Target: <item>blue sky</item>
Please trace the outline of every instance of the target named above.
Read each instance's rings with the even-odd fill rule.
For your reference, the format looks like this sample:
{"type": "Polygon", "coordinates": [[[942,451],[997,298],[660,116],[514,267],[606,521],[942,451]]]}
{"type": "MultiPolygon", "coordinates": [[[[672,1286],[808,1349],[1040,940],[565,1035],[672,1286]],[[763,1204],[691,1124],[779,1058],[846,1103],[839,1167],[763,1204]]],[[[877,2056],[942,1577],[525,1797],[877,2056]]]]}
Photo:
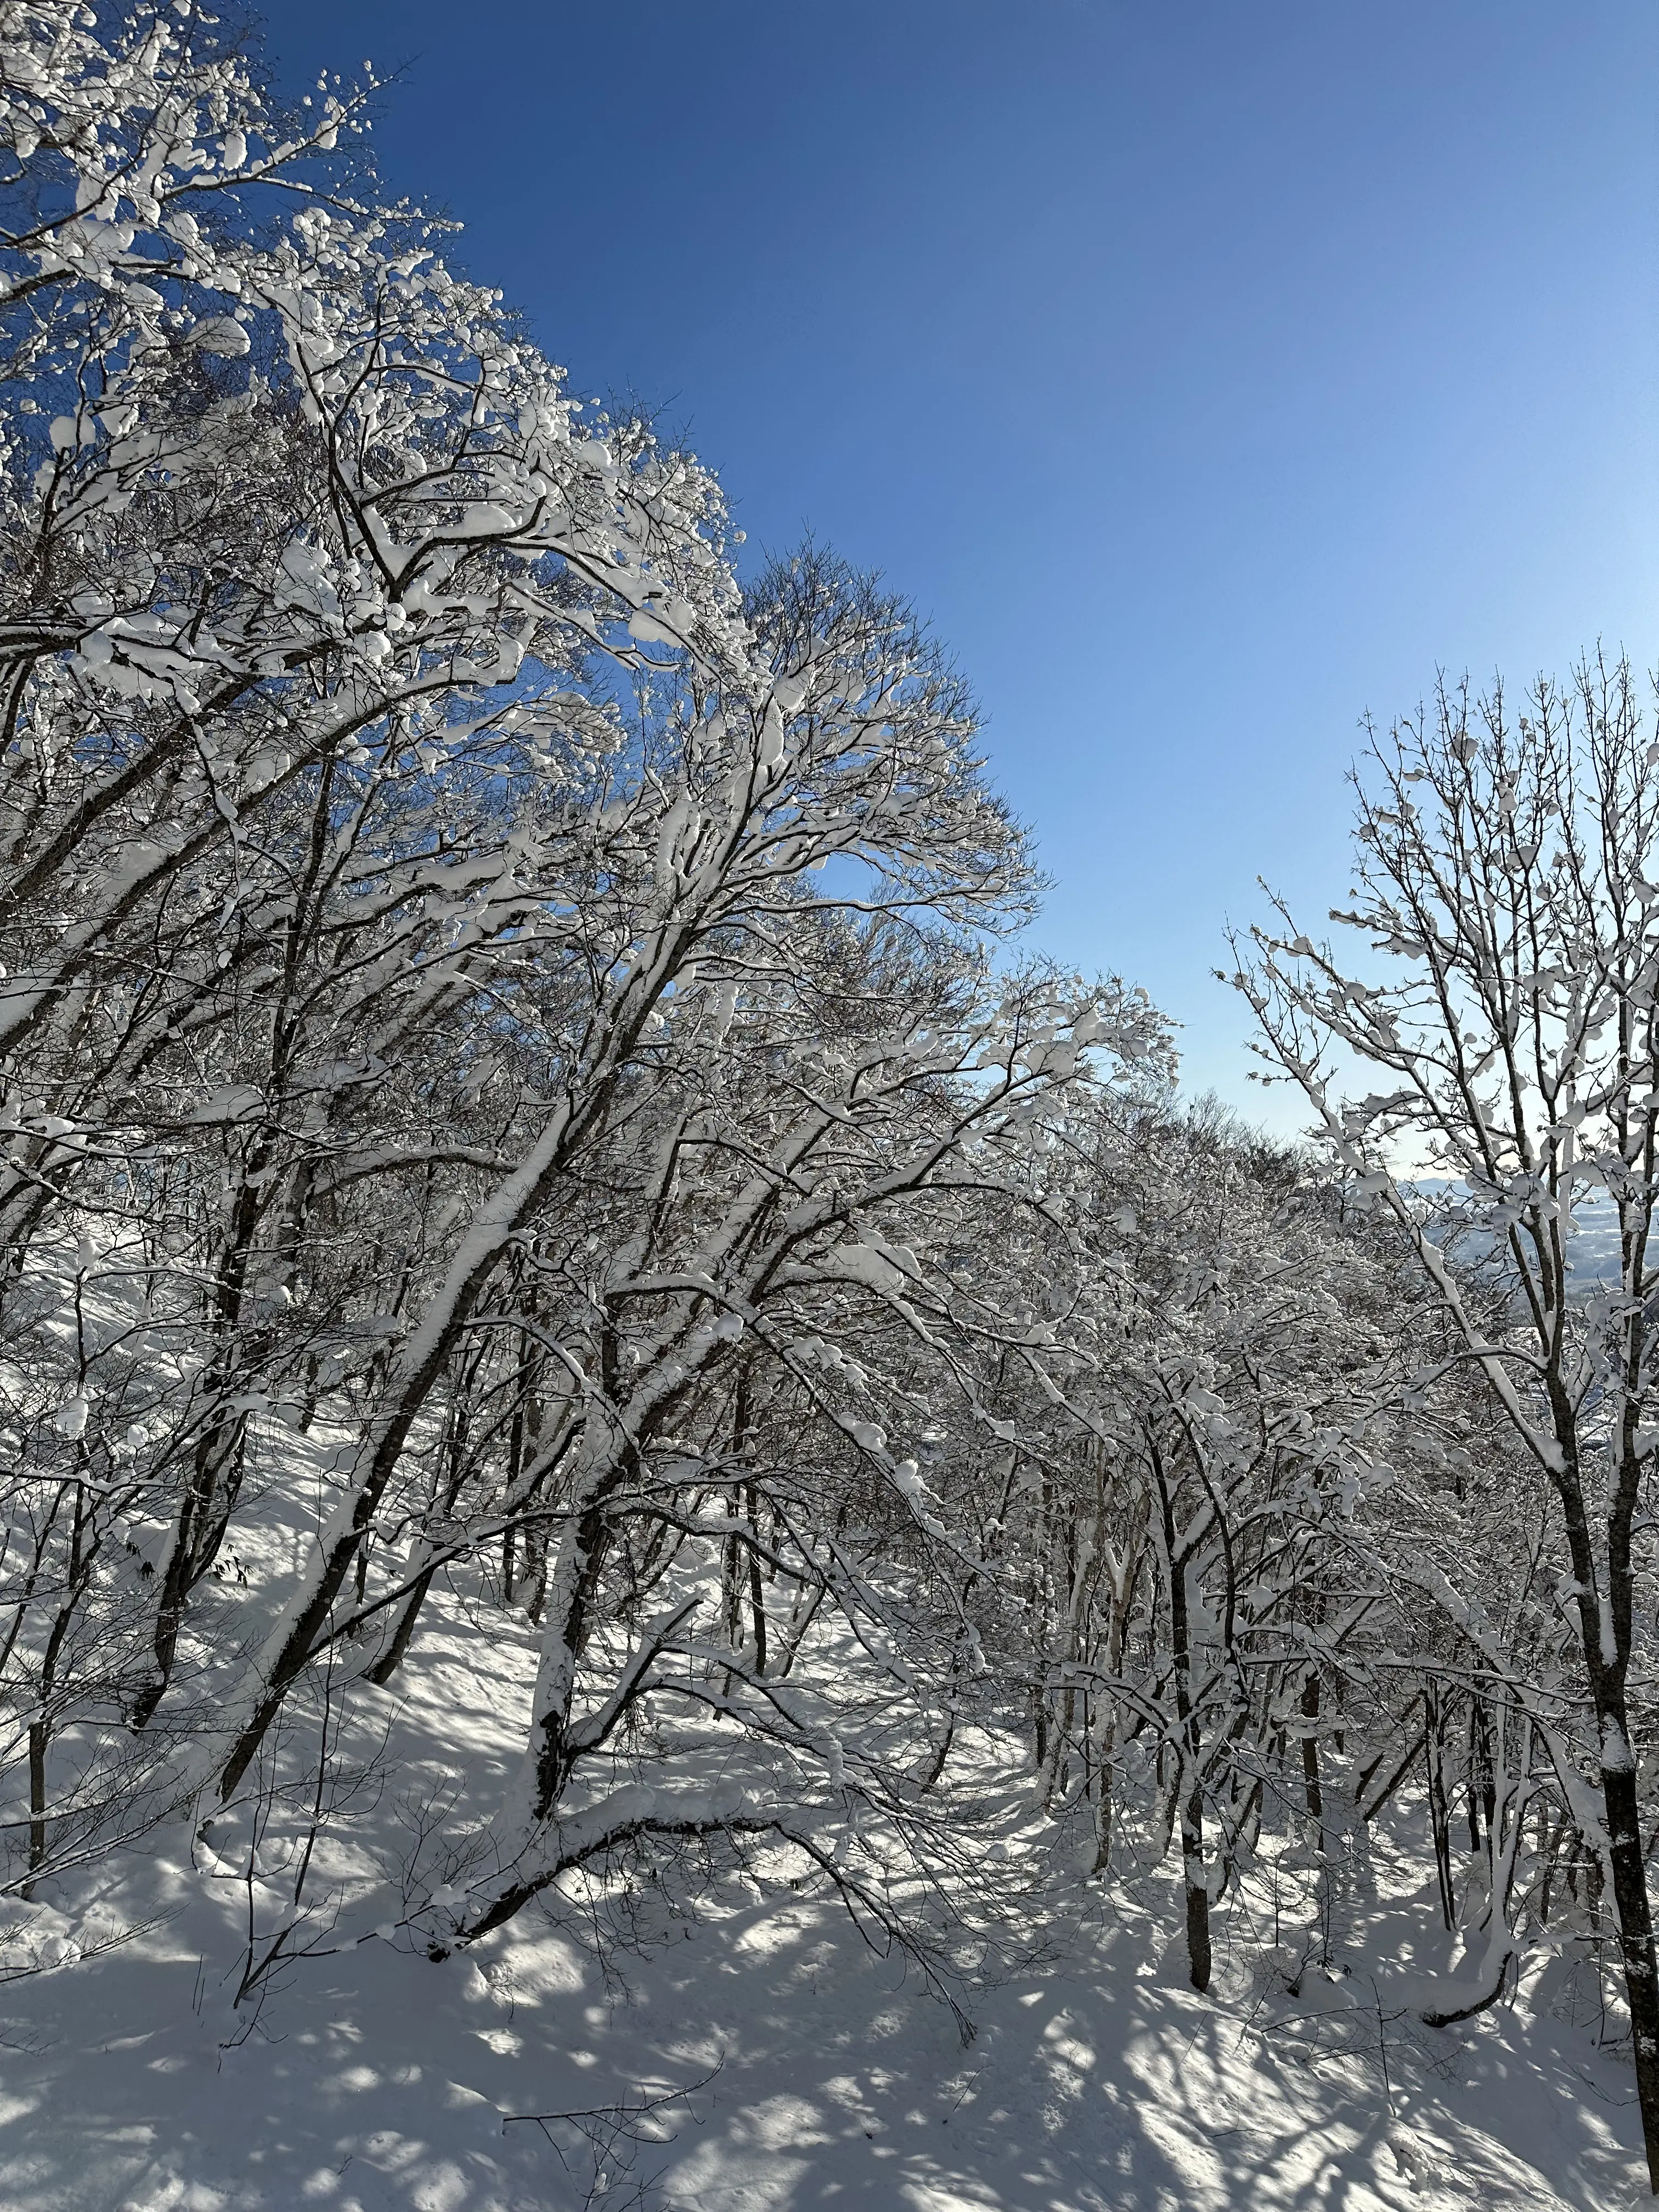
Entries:
{"type": "Polygon", "coordinates": [[[1243,1009],[1210,978],[1225,922],[1261,912],[1260,873],[1316,919],[1346,890],[1344,773],[1365,709],[1385,720],[1431,690],[1437,668],[1522,680],[1603,640],[1650,664],[1659,645],[1659,9],[1639,0],[632,0],[627,7],[552,0],[270,0],[269,52],[295,88],[319,70],[406,64],[375,131],[386,181],[465,220],[458,258],[517,301],[582,392],[628,388],[665,412],[720,474],[754,547],[787,545],[806,528],[908,591],[956,652],[982,700],[994,777],[1035,830],[1053,889],[1037,941],[1069,964],[1133,975],[1182,1023],[1188,1079],[1261,1114],[1285,1095],[1246,1089],[1243,1009]]]}

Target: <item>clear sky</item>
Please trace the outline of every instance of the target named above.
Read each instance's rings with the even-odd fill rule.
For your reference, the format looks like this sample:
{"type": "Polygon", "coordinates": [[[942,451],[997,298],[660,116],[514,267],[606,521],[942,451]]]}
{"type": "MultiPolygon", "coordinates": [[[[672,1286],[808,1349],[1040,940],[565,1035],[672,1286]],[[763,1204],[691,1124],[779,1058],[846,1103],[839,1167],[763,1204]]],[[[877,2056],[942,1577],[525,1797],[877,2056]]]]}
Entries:
{"type": "Polygon", "coordinates": [[[955,651],[981,696],[994,779],[1035,830],[1053,888],[1038,941],[1069,964],[1135,977],[1182,1024],[1188,1078],[1260,1114],[1286,1094],[1245,1088],[1242,1008],[1210,977],[1225,922],[1260,912],[1259,873],[1316,919],[1346,890],[1344,773],[1364,709],[1385,719],[1431,690],[1437,668],[1522,680],[1605,639],[1648,665],[1659,656],[1659,10],[1650,0],[269,0],[269,51],[287,85],[362,62],[405,67],[375,131],[386,182],[464,219],[457,258],[516,301],[582,393],[627,388],[665,413],[720,474],[754,547],[784,547],[806,528],[909,592],[955,651]]]}

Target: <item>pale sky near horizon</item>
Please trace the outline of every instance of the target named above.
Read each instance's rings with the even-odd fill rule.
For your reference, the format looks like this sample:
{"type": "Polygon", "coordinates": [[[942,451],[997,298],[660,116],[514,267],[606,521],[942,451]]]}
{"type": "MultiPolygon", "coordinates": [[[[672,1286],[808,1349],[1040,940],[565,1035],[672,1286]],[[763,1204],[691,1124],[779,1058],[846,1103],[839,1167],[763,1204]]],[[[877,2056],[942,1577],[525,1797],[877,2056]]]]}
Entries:
{"type": "Polygon", "coordinates": [[[982,701],[993,777],[1034,830],[1053,887],[1036,942],[1068,964],[1133,976],[1182,1023],[1187,1081],[1284,1127],[1289,1099],[1246,1085],[1243,1008],[1211,977],[1226,924],[1261,914],[1260,873],[1316,923],[1346,889],[1345,773],[1366,709],[1383,720],[1431,693],[1438,669],[1521,682],[1603,641],[1659,660],[1659,11],[1651,0],[635,0],[624,9],[546,0],[269,0],[268,52],[289,88],[328,70],[406,65],[374,133],[386,184],[465,221],[456,258],[517,303],[581,392],[628,388],[690,428],[757,548],[814,533],[908,592],[955,652],[982,701]]]}

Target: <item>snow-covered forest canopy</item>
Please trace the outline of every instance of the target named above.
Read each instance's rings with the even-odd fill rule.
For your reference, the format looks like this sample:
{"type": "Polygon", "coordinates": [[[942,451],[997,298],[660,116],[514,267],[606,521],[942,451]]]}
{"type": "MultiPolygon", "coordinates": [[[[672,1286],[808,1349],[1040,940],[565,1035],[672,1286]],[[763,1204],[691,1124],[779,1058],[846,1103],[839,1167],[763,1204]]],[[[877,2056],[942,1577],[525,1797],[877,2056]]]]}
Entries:
{"type": "Polygon", "coordinates": [[[444,226],[381,199],[360,141],[370,79],[279,112],[241,47],[199,12],[0,0],[0,1978],[54,1990],[143,1951],[197,1891],[222,1908],[194,2007],[222,2052],[269,2032],[311,1976],[455,1976],[529,1926],[614,1963],[735,1893],[831,1901],[961,2029],[1057,1910],[1154,1899],[1195,2002],[1228,1971],[1280,2012],[1341,1963],[1385,1846],[1415,1901],[1414,1972],[1365,1996],[1375,2045],[1527,2004],[1609,2047],[1659,2182],[1659,2010],[1648,1881],[1659,1822],[1654,1631],[1659,1052],[1659,748],[1639,684],[1614,664],[1514,702],[1458,696],[1377,738],[1358,772],[1353,890],[1331,942],[1273,912],[1229,959],[1268,1076],[1306,1093],[1310,1136],[1290,1147],[1180,1093],[1171,1028],[1132,983],[1069,975],[1021,951],[1040,878],[980,750],[969,686],[902,596],[819,546],[745,561],[711,471],[626,408],[581,404],[499,294],[455,273],[444,226]],[[494,1734],[440,1761],[411,1723],[470,1682],[501,1684],[494,1734]],[[148,1917],[125,1899],[160,1864],[173,1902],[148,1917]]]}

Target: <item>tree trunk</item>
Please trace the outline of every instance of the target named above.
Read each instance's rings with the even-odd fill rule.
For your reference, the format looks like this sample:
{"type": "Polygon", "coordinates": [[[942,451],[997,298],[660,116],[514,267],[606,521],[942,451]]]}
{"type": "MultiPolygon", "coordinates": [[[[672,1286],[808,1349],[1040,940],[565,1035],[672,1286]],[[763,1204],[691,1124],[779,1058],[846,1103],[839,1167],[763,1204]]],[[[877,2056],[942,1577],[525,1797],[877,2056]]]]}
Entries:
{"type": "Polygon", "coordinates": [[[1639,1835],[1636,1771],[1626,1753],[1624,1765],[1604,1761],[1602,1781],[1613,1891],[1632,2033],[1633,2053],[1650,2189],[1659,2196],[1659,1976],[1639,1835]]]}
{"type": "MultiPolygon", "coordinates": [[[[763,1677],[767,1672],[768,1655],[767,1621],[760,1555],[752,1542],[748,1548],[749,1583],[755,1652],[755,1672],[763,1677]]],[[[751,1481],[745,1486],[745,1505],[750,1531],[757,1534],[757,1496],[755,1484],[751,1481]]]]}
{"type": "Polygon", "coordinates": [[[1428,1802],[1438,1887],[1444,1928],[1450,1932],[1455,1922],[1455,1898],[1450,1869],[1449,1819],[1444,1778],[1443,1718],[1437,1685],[1430,1684],[1425,1690],[1425,1741],[1428,1802]]]}
{"type": "Polygon", "coordinates": [[[1181,1826],[1186,1911],[1186,1934],[1191,1985],[1200,1992],[1207,1990],[1212,1967],[1207,1884],[1204,1859],[1201,1787],[1195,1779],[1182,1802],[1181,1826]]]}
{"type": "Polygon", "coordinates": [[[378,1686],[385,1686],[392,1678],[405,1657],[426,1597],[436,1571],[435,1564],[418,1575],[401,1608],[393,1634],[386,1650],[367,1671],[367,1679],[378,1686]]]}
{"type": "Polygon", "coordinates": [[[1313,1725],[1317,1723],[1320,1711],[1320,1678],[1316,1668],[1310,1668],[1303,1683],[1299,1707],[1304,1723],[1301,1743],[1305,1806],[1313,1847],[1323,1860],[1326,1849],[1322,1790],[1317,1739],[1313,1725]]]}

